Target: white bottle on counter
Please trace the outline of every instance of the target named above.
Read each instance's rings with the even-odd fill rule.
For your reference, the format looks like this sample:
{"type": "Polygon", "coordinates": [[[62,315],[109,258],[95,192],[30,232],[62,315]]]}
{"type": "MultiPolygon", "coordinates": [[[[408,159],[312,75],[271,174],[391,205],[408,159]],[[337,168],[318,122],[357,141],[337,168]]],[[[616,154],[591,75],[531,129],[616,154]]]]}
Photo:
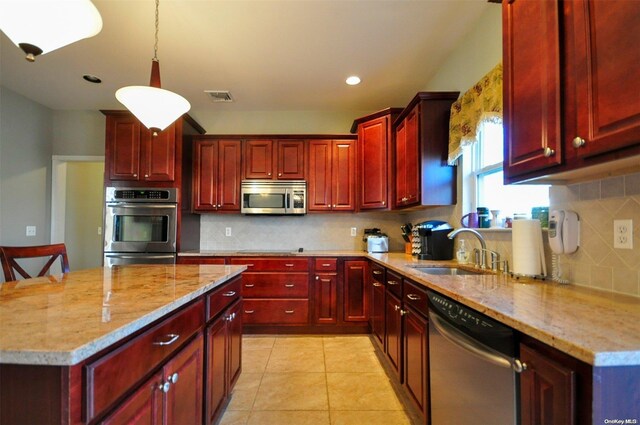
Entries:
{"type": "Polygon", "coordinates": [[[456,256],[458,263],[462,264],[466,264],[468,260],[468,252],[466,251],[465,244],[465,240],[461,239],[459,242],[458,252],[457,250],[456,256]]]}

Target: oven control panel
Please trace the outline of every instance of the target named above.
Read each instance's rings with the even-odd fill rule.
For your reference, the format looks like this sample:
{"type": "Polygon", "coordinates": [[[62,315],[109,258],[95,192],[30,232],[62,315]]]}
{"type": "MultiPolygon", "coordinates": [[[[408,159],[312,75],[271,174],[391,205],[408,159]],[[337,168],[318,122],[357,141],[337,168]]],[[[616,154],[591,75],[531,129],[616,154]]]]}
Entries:
{"type": "Polygon", "coordinates": [[[123,201],[130,202],[164,202],[177,203],[177,188],[122,188],[108,187],[106,190],[106,202],[119,202],[123,201]]]}

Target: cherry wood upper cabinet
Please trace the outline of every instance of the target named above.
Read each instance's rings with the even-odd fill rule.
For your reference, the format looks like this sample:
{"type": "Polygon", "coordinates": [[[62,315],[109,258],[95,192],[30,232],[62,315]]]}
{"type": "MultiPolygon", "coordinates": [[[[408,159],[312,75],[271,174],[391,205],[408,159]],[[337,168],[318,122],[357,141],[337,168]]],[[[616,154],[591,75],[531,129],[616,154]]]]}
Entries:
{"type": "Polygon", "coordinates": [[[351,129],[352,133],[358,132],[358,180],[357,184],[359,189],[358,208],[362,210],[381,209],[390,209],[393,199],[394,187],[392,153],[392,123],[402,110],[401,108],[389,108],[355,120],[351,129]]]}
{"type": "Polygon", "coordinates": [[[613,170],[637,167],[640,148],[640,82],[630,70],[635,69],[640,61],[640,51],[636,45],[640,35],[640,1],[571,0],[567,2],[510,0],[503,2],[505,135],[505,181],[509,183],[531,180],[567,182],[600,177],[613,170]]]}
{"type": "Polygon", "coordinates": [[[567,134],[567,139],[577,151],[577,155],[583,157],[592,156],[625,147],[640,144],[640,80],[637,73],[640,62],[640,50],[637,45],[640,40],[640,2],[631,0],[605,1],[574,0],[570,2],[569,17],[573,19],[568,26],[572,29],[567,38],[574,51],[573,62],[575,72],[567,75],[567,87],[575,94],[576,108],[576,125],[573,133],[567,134]]]}
{"type": "Polygon", "coordinates": [[[201,127],[190,117],[186,115],[179,119],[155,136],[128,111],[102,110],[106,117],[105,174],[105,186],[128,186],[139,187],[143,186],[158,187],[181,187],[182,179],[182,158],[183,144],[188,142],[190,135],[202,134],[206,131],[201,127]]]}
{"type": "Polygon", "coordinates": [[[448,166],[447,159],[450,107],[458,97],[459,92],[419,92],[394,122],[395,142],[395,208],[401,208],[419,206],[451,205],[456,203],[456,167],[448,166]]]}
{"type": "Polygon", "coordinates": [[[304,148],[305,144],[304,140],[287,140],[250,139],[244,141],[244,150],[243,154],[244,162],[244,178],[249,179],[258,179],[299,180],[304,179],[304,148]]]}
{"type": "Polygon", "coordinates": [[[308,174],[308,211],[353,211],[355,207],[356,145],[355,140],[310,140],[309,145],[308,174]]]}
{"type": "Polygon", "coordinates": [[[504,121],[509,124],[504,126],[505,142],[505,172],[512,176],[560,164],[562,156],[560,66],[560,3],[553,1],[508,0],[503,3],[504,34],[503,38],[504,74],[504,121]]]}
{"type": "Polygon", "coordinates": [[[196,138],[193,143],[194,147],[192,190],[193,190],[193,210],[197,212],[230,211],[240,211],[241,157],[241,142],[237,140],[214,140],[207,138],[196,138]]]}

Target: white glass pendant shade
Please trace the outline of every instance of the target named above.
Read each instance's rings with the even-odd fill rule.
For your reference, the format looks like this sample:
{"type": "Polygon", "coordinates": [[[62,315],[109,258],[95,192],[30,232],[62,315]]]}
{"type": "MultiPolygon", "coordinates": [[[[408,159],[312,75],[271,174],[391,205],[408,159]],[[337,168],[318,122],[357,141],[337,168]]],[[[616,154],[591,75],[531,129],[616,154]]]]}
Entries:
{"type": "Polygon", "coordinates": [[[159,88],[147,86],[128,86],[117,90],[115,95],[118,101],[122,104],[138,118],[146,127],[155,132],[162,131],[190,109],[190,104],[186,99],[179,95],[170,91],[159,88]]]}
{"type": "Polygon", "coordinates": [[[38,54],[44,54],[80,40],[94,36],[102,30],[102,20],[99,12],[90,0],[0,0],[0,28],[11,41],[27,53],[27,59],[33,61],[38,54]]]}

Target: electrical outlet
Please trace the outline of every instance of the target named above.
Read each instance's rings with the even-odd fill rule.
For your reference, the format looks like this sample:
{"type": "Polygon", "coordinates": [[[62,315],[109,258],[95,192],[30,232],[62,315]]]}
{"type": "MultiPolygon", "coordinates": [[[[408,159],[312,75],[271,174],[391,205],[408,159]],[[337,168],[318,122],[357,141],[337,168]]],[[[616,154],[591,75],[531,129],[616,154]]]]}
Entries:
{"type": "Polygon", "coordinates": [[[225,236],[230,237],[232,235],[232,231],[231,227],[226,227],[225,230],[225,236]]]}
{"type": "Polygon", "coordinates": [[[102,228],[100,225],[97,229],[97,235],[102,235],[102,228]]]}
{"type": "Polygon", "coordinates": [[[626,219],[624,220],[614,220],[614,248],[623,249],[633,249],[633,221],[630,219],[626,219]]]}
{"type": "Polygon", "coordinates": [[[28,237],[32,237],[36,236],[36,226],[26,226],[26,236],[28,237]]]}
{"type": "Polygon", "coordinates": [[[353,237],[357,236],[357,229],[356,227],[352,227],[350,233],[352,237],[353,237]]]}

